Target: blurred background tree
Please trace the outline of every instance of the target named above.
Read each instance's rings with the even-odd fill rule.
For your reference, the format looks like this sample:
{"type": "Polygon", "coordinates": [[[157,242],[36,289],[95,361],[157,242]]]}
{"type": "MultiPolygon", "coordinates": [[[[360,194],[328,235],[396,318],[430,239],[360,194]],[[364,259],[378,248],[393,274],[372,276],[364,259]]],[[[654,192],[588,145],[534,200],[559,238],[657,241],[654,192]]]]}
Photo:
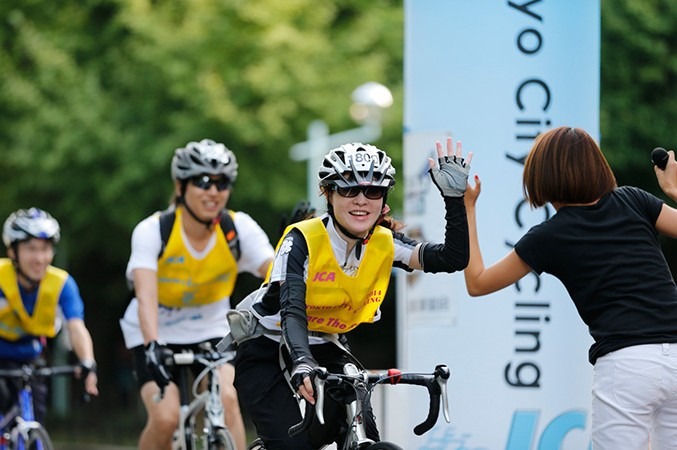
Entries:
{"type": "Polygon", "coordinates": [[[649,0],[638,2],[631,0],[602,0],[601,106],[601,145],[618,178],[619,184],[631,184],[645,187],[656,194],[660,193],[649,159],[650,150],[658,146],[674,150],[677,127],[677,109],[674,104],[677,93],[677,2],[666,0],[649,0]]]}
{"type": "MultiPolygon", "coordinates": [[[[305,195],[305,163],[288,159],[290,145],[305,139],[306,125],[318,117],[326,122],[332,132],[355,127],[348,114],[352,89],[365,82],[374,80],[390,87],[396,103],[386,111],[382,137],[376,144],[386,149],[400,168],[402,147],[403,11],[402,0],[287,0],[281,3],[265,0],[194,0],[190,2],[159,0],[8,0],[0,3],[0,220],[16,209],[37,205],[51,212],[61,223],[63,236],[56,263],[73,273],[86,300],[87,322],[93,334],[101,372],[102,396],[89,406],[83,424],[134,420],[130,433],[134,439],[141,425],[135,387],[129,385],[129,356],[122,350],[118,321],[129,298],[124,278],[132,228],[140,219],[167,205],[171,191],[169,164],[175,147],[207,137],[226,143],[238,156],[241,171],[229,207],[250,213],[276,242],[280,217],[305,195]]],[[[675,124],[677,2],[670,0],[602,0],[601,142],[621,184],[634,184],[659,193],[648,157],[653,146],[674,148],[675,124]]],[[[245,276],[236,291],[236,301],[259,283],[245,276]]],[[[396,216],[401,208],[400,190],[390,199],[396,216]]],[[[677,251],[669,244],[665,247],[669,260],[675,261],[677,251]]]]}

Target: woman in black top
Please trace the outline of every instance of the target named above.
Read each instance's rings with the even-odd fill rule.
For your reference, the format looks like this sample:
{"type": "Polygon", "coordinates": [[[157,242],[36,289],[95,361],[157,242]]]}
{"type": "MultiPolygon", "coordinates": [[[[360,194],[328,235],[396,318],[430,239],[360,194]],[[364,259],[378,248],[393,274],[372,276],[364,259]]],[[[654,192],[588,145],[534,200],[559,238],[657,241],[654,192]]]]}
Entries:
{"type": "MultiPolygon", "coordinates": [[[[588,358],[594,366],[592,416],[592,440],[594,450],[647,450],[650,441],[652,450],[677,449],[677,289],[659,245],[658,233],[677,238],[677,211],[649,193],[634,187],[617,187],[615,178],[597,143],[582,129],[561,127],[549,131],[538,137],[525,162],[522,187],[531,206],[538,207],[551,203],[557,212],[549,219],[531,228],[505,257],[490,267],[484,267],[477,236],[475,206],[482,185],[475,176],[475,186],[468,188],[465,199],[468,216],[471,256],[465,275],[468,292],[473,296],[489,294],[515,283],[530,272],[551,274],[563,283],[594,340],[588,358]]],[[[675,179],[674,155],[669,169],[675,179]]]]}

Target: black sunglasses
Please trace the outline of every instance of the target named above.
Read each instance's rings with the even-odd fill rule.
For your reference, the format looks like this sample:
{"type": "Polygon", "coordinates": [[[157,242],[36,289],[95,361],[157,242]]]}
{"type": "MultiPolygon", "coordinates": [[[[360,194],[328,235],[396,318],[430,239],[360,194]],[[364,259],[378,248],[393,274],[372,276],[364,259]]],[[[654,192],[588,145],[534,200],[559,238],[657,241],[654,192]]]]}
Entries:
{"type": "Polygon", "coordinates": [[[207,175],[201,175],[190,178],[190,181],[192,185],[204,190],[209,190],[213,184],[215,185],[218,191],[225,191],[231,187],[231,182],[228,178],[224,176],[214,179],[207,175]]]}
{"type": "Polygon", "coordinates": [[[335,186],[334,189],[340,196],[348,198],[353,198],[357,196],[360,192],[367,198],[373,200],[377,200],[383,198],[387,192],[388,189],[384,187],[374,186],[363,186],[341,187],[335,186]]]}

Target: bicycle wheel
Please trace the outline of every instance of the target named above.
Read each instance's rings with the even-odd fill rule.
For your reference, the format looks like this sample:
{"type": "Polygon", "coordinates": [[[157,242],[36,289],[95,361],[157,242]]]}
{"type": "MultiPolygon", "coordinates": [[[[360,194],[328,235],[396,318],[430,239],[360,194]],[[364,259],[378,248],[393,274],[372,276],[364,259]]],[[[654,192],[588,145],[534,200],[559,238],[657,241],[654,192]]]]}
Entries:
{"type": "Polygon", "coordinates": [[[266,450],[266,448],[263,442],[260,438],[258,438],[251,443],[250,443],[247,449],[248,450],[266,450]]]}
{"type": "Polygon", "coordinates": [[[395,444],[387,442],[377,442],[367,447],[367,450],[404,450],[399,446],[395,444]]]}
{"type": "Polygon", "coordinates": [[[217,428],[212,430],[212,431],[208,437],[208,450],[236,450],[236,446],[230,433],[226,429],[222,428],[217,428]]]}
{"type": "Polygon", "coordinates": [[[24,444],[24,448],[31,450],[54,450],[54,448],[50,438],[45,428],[36,422],[32,422],[30,428],[25,430],[26,437],[25,441],[21,435],[25,433],[14,432],[12,434],[12,448],[19,448],[20,439],[24,444]]]}

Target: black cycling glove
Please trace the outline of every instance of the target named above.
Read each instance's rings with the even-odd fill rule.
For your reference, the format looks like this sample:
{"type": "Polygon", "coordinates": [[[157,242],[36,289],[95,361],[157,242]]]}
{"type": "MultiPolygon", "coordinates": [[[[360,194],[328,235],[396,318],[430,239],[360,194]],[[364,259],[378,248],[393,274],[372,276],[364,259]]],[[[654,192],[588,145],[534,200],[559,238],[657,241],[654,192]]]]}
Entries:
{"type": "Polygon", "coordinates": [[[95,361],[93,360],[82,360],[79,364],[81,368],[81,374],[80,376],[83,381],[88,377],[89,373],[97,373],[97,366],[95,361]]]}
{"type": "Polygon", "coordinates": [[[293,364],[291,376],[291,383],[296,392],[302,384],[305,377],[310,376],[310,374],[314,368],[318,367],[317,362],[311,357],[303,356],[294,361],[293,364]]]}
{"type": "Polygon", "coordinates": [[[151,341],[145,348],[146,364],[147,367],[154,380],[161,389],[168,385],[171,380],[171,375],[167,367],[168,363],[172,361],[173,352],[168,348],[166,346],[155,341],[151,341]]]}
{"type": "Polygon", "coordinates": [[[470,166],[465,161],[463,157],[450,156],[446,156],[438,159],[439,168],[435,167],[429,170],[432,181],[444,197],[462,197],[465,193],[470,166]]]}

